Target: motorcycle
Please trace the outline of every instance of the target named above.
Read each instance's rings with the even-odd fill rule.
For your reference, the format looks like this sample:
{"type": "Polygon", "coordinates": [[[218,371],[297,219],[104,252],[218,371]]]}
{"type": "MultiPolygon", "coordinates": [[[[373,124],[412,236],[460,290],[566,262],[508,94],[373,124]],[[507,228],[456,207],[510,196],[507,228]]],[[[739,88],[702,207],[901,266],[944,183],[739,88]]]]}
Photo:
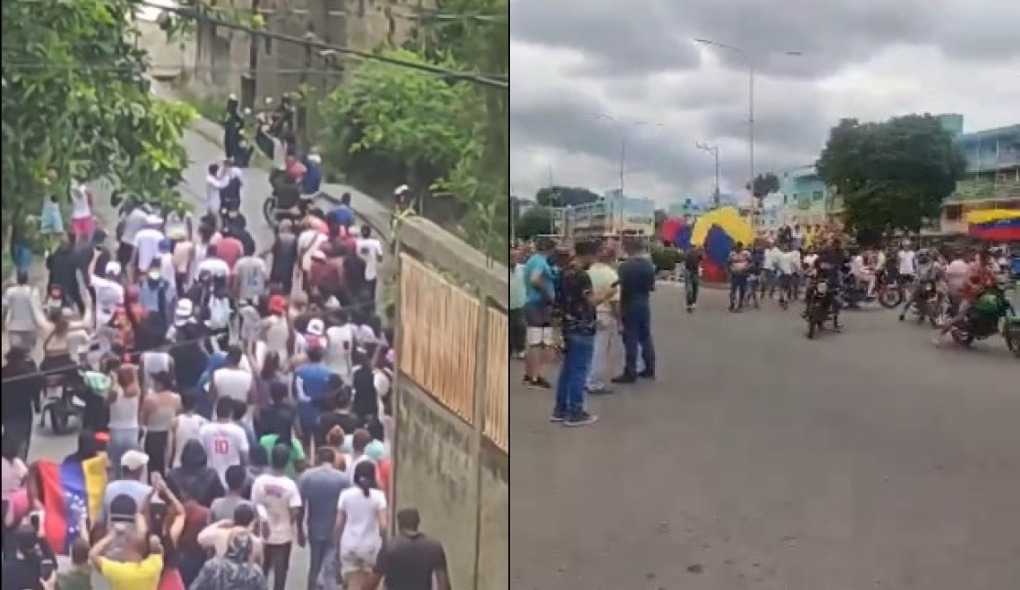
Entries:
{"type": "Polygon", "coordinates": [[[948,315],[948,306],[946,298],[939,290],[936,283],[931,281],[927,281],[921,287],[921,292],[914,294],[914,299],[909,305],[900,319],[904,320],[906,315],[910,314],[919,324],[928,320],[932,327],[939,327],[948,315]]]}
{"type": "Polygon", "coordinates": [[[59,374],[46,377],[40,416],[40,426],[45,427],[48,418],[53,434],[60,435],[70,433],[72,421],[80,421],[84,412],[85,404],[80,398],[82,393],[80,383],[66,374],[59,374]]]}
{"type": "Polygon", "coordinates": [[[954,342],[963,347],[971,347],[975,341],[985,340],[1001,332],[1008,346],[1016,353],[1014,348],[1016,332],[1015,321],[1015,311],[1002,291],[992,291],[981,296],[978,303],[967,312],[964,317],[955,321],[949,330],[954,342]]]}
{"type": "Polygon", "coordinates": [[[819,331],[824,329],[824,323],[834,317],[831,296],[828,283],[824,281],[816,281],[810,286],[806,295],[807,306],[803,316],[808,324],[807,339],[813,339],[819,331]]]}

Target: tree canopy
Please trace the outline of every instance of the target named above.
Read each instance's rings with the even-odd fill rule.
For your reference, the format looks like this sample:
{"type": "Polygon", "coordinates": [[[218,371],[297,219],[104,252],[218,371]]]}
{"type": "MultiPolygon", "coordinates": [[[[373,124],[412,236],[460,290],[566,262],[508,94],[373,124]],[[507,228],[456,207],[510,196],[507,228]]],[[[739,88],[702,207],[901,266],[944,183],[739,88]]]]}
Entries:
{"type": "Polygon", "coordinates": [[[577,187],[552,186],[539,189],[536,194],[535,200],[539,205],[547,207],[571,207],[585,204],[595,202],[601,199],[601,196],[585,188],[577,187]]]}
{"type": "MultiPolygon", "coordinates": [[[[435,221],[456,227],[471,244],[497,257],[506,257],[510,214],[509,183],[509,93],[504,89],[483,87],[455,78],[445,78],[383,64],[365,62],[357,65],[345,84],[333,92],[319,107],[323,120],[322,139],[327,156],[348,174],[348,180],[378,194],[382,186],[409,183],[417,193],[425,196],[424,214],[435,221]],[[457,207],[443,206],[452,198],[457,207]]],[[[416,37],[403,48],[385,47],[379,51],[390,56],[457,71],[497,76],[509,76],[507,0],[440,0],[435,13],[454,17],[425,17],[416,37]]]]}
{"type": "Polygon", "coordinates": [[[758,199],[762,199],[770,194],[777,192],[780,188],[780,183],[778,177],[773,173],[765,173],[757,176],[747,188],[751,191],[754,197],[758,199]]]}
{"type": "Polygon", "coordinates": [[[526,240],[535,238],[540,235],[545,235],[553,233],[553,218],[551,212],[548,208],[540,206],[532,206],[525,211],[516,221],[514,231],[517,238],[526,240]]]}
{"type": "Polygon", "coordinates": [[[956,184],[964,175],[966,164],[964,156],[937,118],[929,115],[909,115],[878,123],[864,123],[851,119],[843,120],[831,130],[829,139],[817,163],[818,172],[828,185],[834,187],[844,199],[846,227],[861,236],[872,238],[897,230],[918,231],[926,221],[938,217],[941,204],[955,190],[956,184]]]}
{"type": "Polygon", "coordinates": [[[154,96],[144,75],[148,59],[146,53],[136,47],[131,15],[140,5],[139,0],[77,0],[73,2],[42,2],[26,0],[12,0],[2,4],[3,57],[2,64],[2,190],[4,206],[3,227],[5,237],[14,223],[26,223],[39,213],[46,192],[63,197],[72,181],[106,179],[146,200],[181,208],[182,202],[173,190],[188,161],[181,139],[183,130],[194,114],[188,106],[164,103],[154,96]],[[49,170],[54,171],[58,186],[45,186],[49,170]]]}

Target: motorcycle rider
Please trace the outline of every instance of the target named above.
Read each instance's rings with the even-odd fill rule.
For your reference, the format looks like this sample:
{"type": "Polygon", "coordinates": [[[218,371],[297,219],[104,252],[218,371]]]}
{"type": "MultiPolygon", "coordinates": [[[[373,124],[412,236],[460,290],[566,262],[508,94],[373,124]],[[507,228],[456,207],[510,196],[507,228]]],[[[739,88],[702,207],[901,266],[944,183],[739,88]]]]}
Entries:
{"type": "Polygon", "coordinates": [[[904,321],[908,312],[913,305],[922,305],[929,290],[937,287],[941,276],[941,268],[936,262],[932,253],[926,250],[921,250],[916,254],[915,278],[913,282],[911,295],[907,299],[902,308],[899,320],[904,321]]]}
{"type": "Polygon", "coordinates": [[[851,262],[851,274],[856,282],[858,287],[863,287],[865,292],[865,297],[870,298],[874,296],[876,284],[876,275],[869,263],[870,253],[867,250],[863,251],[858,251],[853,254],[851,262]]]}
{"type": "MultiPolygon", "coordinates": [[[[815,277],[814,282],[826,282],[828,287],[825,297],[827,306],[831,311],[834,329],[838,332],[842,329],[839,318],[841,307],[840,294],[843,271],[848,263],[848,257],[838,236],[833,236],[822,248],[818,253],[813,265],[815,277]]],[[[810,304],[814,289],[813,284],[806,297],[807,306],[805,310],[805,318],[810,308],[810,304]]]]}

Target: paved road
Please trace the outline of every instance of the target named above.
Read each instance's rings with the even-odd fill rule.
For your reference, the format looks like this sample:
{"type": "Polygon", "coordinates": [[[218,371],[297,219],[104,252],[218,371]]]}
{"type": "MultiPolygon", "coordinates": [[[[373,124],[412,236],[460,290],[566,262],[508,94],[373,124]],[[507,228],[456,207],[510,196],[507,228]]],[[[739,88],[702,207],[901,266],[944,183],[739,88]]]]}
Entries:
{"type": "Polygon", "coordinates": [[[551,394],[514,388],[510,405],[518,477],[511,499],[511,588],[518,590],[853,590],[1006,590],[1020,587],[1020,366],[1001,345],[982,344],[976,351],[934,348],[928,329],[898,323],[887,311],[849,314],[845,333],[807,342],[795,313],[769,309],[735,316],[725,313],[721,293],[709,293],[705,306],[691,317],[682,312],[679,289],[665,288],[656,295],[653,320],[660,358],[658,382],[637,385],[591,403],[602,420],[593,427],[570,430],[548,423],[551,394]]]}
{"type": "MultiPolygon", "coordinates": [[[[184,139],[192,162],[184,176],[183,192],[197,202],[203,200],[207,165],[222,158],[222,149],[195,132],[187,131],[184,139]]],[[[245,185],[242,211],[248,220],[253,237],[260,246],[272,240],[272,230],[265,224],[261,211],[261,204],[268,191],[268,174],[262,170],[253,168],[245,171],[245,185]]],[[[43,433],[37,433],[33,440],[31,459],[62,457],[73,451],[75,437],[53,437],[43,433]]],[[[298,548],[293,554],[287,590],[296,590],[305,587],[304,577],[308,567],[308,552],[298,548]]],[[[330,185],[330,190],[338,193],[351,192],[354,196],[353,202],[356,209],[380,206],[352,189],[338,185],[330,185]]],[[[101,583],[96,590],[104,590],[108,587],[101,583]]]]}

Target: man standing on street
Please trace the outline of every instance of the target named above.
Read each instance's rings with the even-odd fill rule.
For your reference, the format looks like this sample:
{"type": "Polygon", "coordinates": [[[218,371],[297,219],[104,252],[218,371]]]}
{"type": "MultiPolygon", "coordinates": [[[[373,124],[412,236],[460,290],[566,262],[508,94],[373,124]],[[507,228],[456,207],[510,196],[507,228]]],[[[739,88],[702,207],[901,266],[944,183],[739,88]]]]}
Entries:
{"type": "Polygon", "coordinates": [[[606,376],[606,367],[612,342],[618,333],[619,318],[618,275],[612,265],[616,259],[616,251],[612,246],[604,245],[600,250],[598,260],[587,270],[596,294],[613,293],[612,297],[597,307],[596,314],[596,330],[593,355],[587,382],[587,391],[592,394],[602,394],[609,393],[603,380],[606,376]]]}
{"type": "Polygon", "coordinates": [[[651,294],[655,289],[656,273],[654,265],[650,259],[644,255],[644,246],[636,240],[624,243],[629,258],[619,266],[620,303],[625,353],[625,364],[623,374],[613,379],[613,383],[622,384],[634,383],[638,378],[654,379],[656,372],[656,360],[651,331],[651,294]],[[643,360],[643,369],[639,372],[637,368],[637,360],[639,349],[643,360]]]}
{"type": "Polygon", "coordinates": [[[551,389],[551,384],[543,377],[543,372],[549,350],[555,342],[552,324],[552,304],[556,294],[553,270],[549,259],[554,250],[554,243],[547,238],[541,238],[536,245],[536,251],[527,261],[524,266],[526,293],[526,303],[524,309],[524,314],[527,325],[526,337],[528,348],[525,361],[525,385],[536,389],[551,389]]]}
{"type": "Polygon", "coordinates": [[[526,350],[526,325],[524,317],[524,310],[527,296],[525,284],[524,267],[520,259],[520,254],[516,248],[510,251],[509,268],[509,308],[508,312],[509,332],[509,351],[511,356],[523,360],[526,350]]]}

